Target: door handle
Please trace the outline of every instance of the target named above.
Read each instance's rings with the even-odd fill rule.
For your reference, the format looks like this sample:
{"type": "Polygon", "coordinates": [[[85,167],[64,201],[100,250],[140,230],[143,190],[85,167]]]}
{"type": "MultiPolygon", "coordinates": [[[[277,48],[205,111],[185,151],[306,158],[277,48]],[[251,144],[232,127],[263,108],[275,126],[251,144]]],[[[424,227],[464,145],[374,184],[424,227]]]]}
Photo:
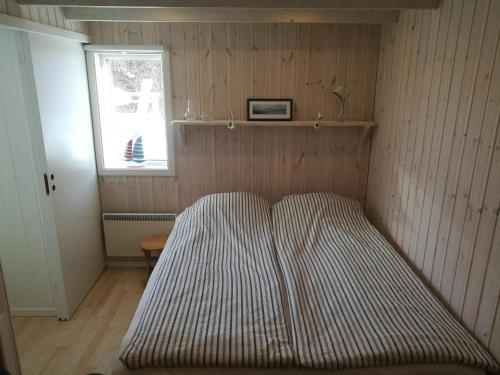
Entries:
{"type": "Polygon", "coordinates": [[[44,174],[44,181],[45,185],[46,195],[50,195],[49,183],[47,174],[45,172],[44,174]]]}

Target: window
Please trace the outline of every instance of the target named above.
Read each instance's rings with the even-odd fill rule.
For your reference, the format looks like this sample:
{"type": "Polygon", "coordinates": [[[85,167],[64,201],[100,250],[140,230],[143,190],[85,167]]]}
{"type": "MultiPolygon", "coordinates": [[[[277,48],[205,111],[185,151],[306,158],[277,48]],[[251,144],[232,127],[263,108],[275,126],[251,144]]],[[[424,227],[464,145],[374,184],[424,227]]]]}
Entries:
{"type": "Polygon", "coordinates": [[[99,173],[103,175],[174,175],[171,124],[169,74],[167,53],[161,48],[140,47],[129,49],[120,49],[116,47],[86,46],[92,107],[97,160],[99,173]]]}

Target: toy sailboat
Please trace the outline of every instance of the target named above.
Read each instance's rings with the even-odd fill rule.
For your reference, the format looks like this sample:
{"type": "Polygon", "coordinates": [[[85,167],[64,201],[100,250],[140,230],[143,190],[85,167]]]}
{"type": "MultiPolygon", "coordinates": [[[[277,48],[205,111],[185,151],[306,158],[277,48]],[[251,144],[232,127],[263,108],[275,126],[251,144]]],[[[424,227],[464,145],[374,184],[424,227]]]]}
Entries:
{"type": "Polygon", "coordinates": [[[136,139],[133,146],[133,159],[132,159],[134,163],[140,164],[144,163],[144,154],[143,147],[142,136],[140,136],[136,138],[136,139]]]}
{"type": "Polygon", "coordinates": [[[124,153],[124,159],[127,161],[131,161],[133,158],[133,139],[131,139],[127,142],[126,147],[124,153]]]}

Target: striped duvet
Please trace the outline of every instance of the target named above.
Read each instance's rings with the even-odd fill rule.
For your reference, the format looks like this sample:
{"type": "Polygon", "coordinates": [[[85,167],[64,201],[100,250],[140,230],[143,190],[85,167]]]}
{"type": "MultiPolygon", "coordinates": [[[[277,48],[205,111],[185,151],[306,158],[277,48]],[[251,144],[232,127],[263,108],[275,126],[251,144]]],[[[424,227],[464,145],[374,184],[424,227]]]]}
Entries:
{"type": "Polygon", "coordinates": [[[359,204],[355,201],[330,194],[319,193],[288,197],[273,206],[273,222],[275,242],[279,261],[282,267],[289,299],[292,339],[297,365],[302,368],[321,369],[338,369],[394,365],[412,363],[455,363],[494,371],[498,369],[493,359],[462,327],[443,307],[365,217],[359,204]]]}
{"type": "Polygon", "coordinates": [[[341,369],[415,363],[455,363],[492,370],[497,368],[495,362],[447,312],[365,218],[357,202],[326,193],[287,197],[272,207],[266,200],[248,193],[225,193],[204,197],[180,215],[161,256],[122,344],[121,360],[128,368],[161,367],[293,367],[316,369],[341,369]]]}
{"type": "Polygon", "coordinates": [[[124,339],[121,359],[128,368],[189,366],[254,367],[289,367],[293,361],[283,301],[285,293],[278,269],[272,239],[270,205],[266,200],[252,194],[238,193],[212,195],[202,198],[180,215],[151,277],[130,328],[124,339]]]}

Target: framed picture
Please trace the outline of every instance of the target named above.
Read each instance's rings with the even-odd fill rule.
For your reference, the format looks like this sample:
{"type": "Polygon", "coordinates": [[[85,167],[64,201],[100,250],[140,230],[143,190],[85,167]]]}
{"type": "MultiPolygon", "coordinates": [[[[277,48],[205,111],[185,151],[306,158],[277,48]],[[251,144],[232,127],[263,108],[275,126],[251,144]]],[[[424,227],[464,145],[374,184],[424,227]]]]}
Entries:
{"type": "Polygon", "coordinates": [[[247,121],[291,121],[293,117],[293,103],[292,99],[247,99],[247,121]]]}

